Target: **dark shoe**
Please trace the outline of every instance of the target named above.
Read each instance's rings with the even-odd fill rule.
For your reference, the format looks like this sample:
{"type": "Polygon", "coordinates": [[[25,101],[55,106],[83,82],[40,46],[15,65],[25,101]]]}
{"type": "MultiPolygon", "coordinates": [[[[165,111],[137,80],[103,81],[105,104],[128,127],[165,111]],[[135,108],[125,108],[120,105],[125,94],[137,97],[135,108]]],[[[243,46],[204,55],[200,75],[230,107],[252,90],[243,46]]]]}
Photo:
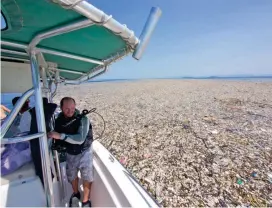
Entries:
{"type": "Polygon", "coordinates": [[[74,205],[76,200],[78,203],[80,200],[80,192],[77,193],[75,193],[77,194],[73,193],[70,198],[69,205],[69,207],[74,207],[71,205],[74,205]]]}
{"type": "Polygon", "coordinates": [[[82,202],[82,207],[92,207],[91,201],[89,200],[86,202],[82,202]]]}

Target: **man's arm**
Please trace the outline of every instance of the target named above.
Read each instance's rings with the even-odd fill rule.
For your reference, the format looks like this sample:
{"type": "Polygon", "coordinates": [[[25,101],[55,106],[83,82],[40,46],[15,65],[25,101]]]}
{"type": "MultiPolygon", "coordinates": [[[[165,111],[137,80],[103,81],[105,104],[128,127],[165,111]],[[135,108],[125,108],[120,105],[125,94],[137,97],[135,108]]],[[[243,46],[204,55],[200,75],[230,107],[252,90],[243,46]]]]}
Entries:
{"type": "Polygon", "coordinates": [[[79,145],[83,143],[86,138],[87,135],[89,130],[89,120],[85,115],[81,120],[80,126],[78,130],[78,133],[76,134],[70,135],[72,134],[60,134],[60,140],[62,140],[72,144],[79,144],[79,145]]]}
{"type": "Polygon", "coordinates": [[[5,111],[9,113],[12,111],[3,105],[1,105],[1,108],[5,111]]]}

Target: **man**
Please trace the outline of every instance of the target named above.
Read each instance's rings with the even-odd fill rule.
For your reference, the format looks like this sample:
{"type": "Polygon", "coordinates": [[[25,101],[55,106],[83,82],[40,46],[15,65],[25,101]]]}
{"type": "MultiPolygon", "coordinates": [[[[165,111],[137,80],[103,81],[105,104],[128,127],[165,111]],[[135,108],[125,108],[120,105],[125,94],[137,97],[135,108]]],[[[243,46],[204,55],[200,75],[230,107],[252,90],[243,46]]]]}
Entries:
{"type": "Polygon", "coordinates": [[[80,193],[78,189],[78,170],[80,170],[81,176],[83,180],[84,196],[82,202],[82,207],[91,207],[90,195],[92,180],[93,182],[93,164],[92,160],[93,158],[91,146],[93,138],[92,129],[90,122],[86,116],[78,117],[79,112],[76,108],[76,104],[74,99],[70,97],[65,97],[60,101],[60,106],[62,111],[59,115],[55,122],[55,131],[48,133],[48,137],[58,140],[56,142],[65,144],[66,149],[67,153],[67,176],[68,180],[72,185],[73,189],[73,193],[70,199],[70,207],[72,206],[73,202],[76,198],[80,201],[80,193]]]}
{"type": "MultiPolygon", "coordinates": [[[[11,144],[1,145],[1,174],[4,175],[10,174],[32,160],[29,141],[24,141],[26,142],[20,142],[13,144],[11,144]]],[[[13,122],[7,133],[6,132],[5,137],[13,137],[19,134],[25,132],[29,132],[30,128],[31,117],[28,111],[26,112],[29,108],[29,101],[27,101],[21,109],[19,113],[13,122]],[[24,117],[24,116],[27,112],[29,116],[24,117]]],[[[19,98],[20,97],[15,97],[12,101],[14,107],[19,98]]]]}
{"type": "MultiPolygon", "coordinates": [[[[28,132],[30,131],[31,119],[31,115],[29,111],[30,110],[29,103],[31,101],[27,100],[22,107],[19,112],[20,118],[19,127],[20,133],[28,132]]],[[[15,105],[20,98],[21,97],[17,97],[13,98],[12,103],[14,107],[15,105]]]]}
{"type": "MultiPolygon", "coordinates": [[[[17,135],[18,134],[28,132],[30,131],[31,116],[29,110],[29,100],[27,100],[22,107],[11,125],[9,129],[5,135],[5,137],[12,137],[17,135]]],[[[12,99],[12,103],[14,107],[15,105],[20,98],[21,97],[16,97],[12,99]]]]}

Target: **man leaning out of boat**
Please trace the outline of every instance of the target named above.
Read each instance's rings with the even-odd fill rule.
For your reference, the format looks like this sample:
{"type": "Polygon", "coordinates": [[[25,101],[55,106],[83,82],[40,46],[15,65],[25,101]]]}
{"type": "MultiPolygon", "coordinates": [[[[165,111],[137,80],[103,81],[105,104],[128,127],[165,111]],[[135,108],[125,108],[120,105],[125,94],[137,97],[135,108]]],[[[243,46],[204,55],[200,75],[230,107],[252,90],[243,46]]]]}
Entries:
{"type": "Polygon", "coordinates": [[[93,182],[93,155],[91,145],[93,140],[92,127],[89,120],[86,116],[79,117],[79,112],[76,108],[76,103],[74,99],[70,97],[65,97],[60,101],[60,106],[62,111],[59,115],[55,122],[55,130],[49,133],[48,134],[48,138],[56,139],[56,143],[62,144],[66,147],[67,155],[67,177],[73,188],[73,193],[70,199],[70,208],[76,199],[80,200],[80,193],[78,189],[78,170],[80,170],[81,176],[83,180],[84,194],[82,203],[82,207],[91,207],[90,195],[92,180],[93,182]]]}

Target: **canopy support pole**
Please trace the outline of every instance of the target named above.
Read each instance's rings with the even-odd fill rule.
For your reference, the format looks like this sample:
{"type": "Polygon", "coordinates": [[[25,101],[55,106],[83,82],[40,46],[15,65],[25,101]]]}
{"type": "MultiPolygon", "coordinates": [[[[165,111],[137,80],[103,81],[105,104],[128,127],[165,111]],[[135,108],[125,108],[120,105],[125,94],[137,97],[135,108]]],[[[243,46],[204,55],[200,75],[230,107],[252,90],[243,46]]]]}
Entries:
{"type": "Polygon", "coordinates": [[[71,80],[65,81],[65,84],[79,84],[85,81],[87,81],[104,73],[108,70],[109,64],[110,64],[117,61],[121,59],[129,53],[130,53],[130,50],[128,49],[126,49],[116,55],[105,60],[105,66],[101,66],[101,65],[96,67],[91,71],[90,72],[83,75],[79,78],[75,80],[71,80]]]}
{"type": "Polygon", "coordinates": [[[56,2],[61,6],[67,9],[71,9],[80,14],[86,17],[98,25],[101,25],[106,28],[110,30],[117,35],[118,35],[125,41],[129,44],[132,49],[134,49],[136,45],[137,45],[139,41],[132,30],[128,29],[126,25],[122,24],[117,21],[110,15],[105,14],[104,12],[99,9],[95,7],[86,0],[56,0],[53,2],[56,2]]]}
{"type": "Polygon", "coordinates": [[[48,100],[50,100],[50,93],[51,95],[49,88],[49,84],[48,82],[46,70],[48,69],[48,65],[44,58],[43,54],[42,53],[38,53],[37,56],[37,61],[38,61],[40,66],[40,70],[43,86],[42,91],[44,95],[45,95],[48,100]]]}
{"type": "MultiPolygon", "coordinates": [[[[37,48],[34,49],[38,52],[59,56],[60,56],[73,59],[82,61],[86,62],[93,63],[101,65],[104,65],[104,62],[91,58],[80,56],[75,55],[68,53],[58,51],[54,50],[47,49],[35,47],[37,48]]],[[[28,46],[24,44],[22,44],[10,42],[3,40],[2,42],[1,40],[1,45],[11,46],[12,47],[19,48],[27,50],[28,48],[28,46]]],[[[17,55],[28,56],[27,53],[26,53],[15,51],[8,50],[4,49],[7,53],[11,53],[15,52],[17,55]]],[[[5,52],[4,51],[0,50],[3,52],[5,52]]]]}
{"type": "Polygon", "coordinates": [[[59,68],[54,68],[50,67],[48,68],[54,71],[56,71],[68,73],[73,74],[84,75],[87,73],[81,72],[68,70],[59,68]]]}
{"type": "Polygon", "coordinates": [[[106,67],[101,68],[103,67],[100,67],[92,71],[92,72],[82,76],[82,77],[76,80],[69,80],[65,81],[65,84],[81,84],[82,82],[90,80],[90,79],[102,74],[106,72],[107,71],[107,67],[105,66],[106,67]]]}
{"type": "Polygon", "coordinates": [[[45,67],[41,67],[41,71],[43,86],[43,92],[48,100],[50,100],[50,95],[51,93],[49,89],[49,86],[46,73],[46,69],[45,67]]]}
{"type": "Polygon", "coordinates": [[[14,50],[2,49],[1,47],[1,53],[5,53],[17,55],[23,56],[27,56],[29,55],[25,52],[13,51],[14,50]]]}
{"type": "MultiPolygon", "coordinates": [[[[49,31],[38,34],[37,36],[33,38],[28,47],[28,50],[31,51],[35,50],[35,47],[43,40],[53,37],[63,34],[68,33],[72,31],[88,27],[94,24],[91,20],[83,20],[85,21],[81,21],[77,22],[53,29],[49,30],[49,31]]],[[[61,56],[75,59],[78,57],[71,54],[67,54],[56,51],[49,50],[45,49],[36,49],[39,51],[43,53],[47,53],[49,54],[61,56]]],[[[91,58],[87,58],[81,57],[81,59],[80,60],[97,64],[102,65],[104,65],[103,61],[98,60],[91,58]]]]}
{"type": "Polygon", "coordinates": [[[45,39],[49,39],[48,38],[57,36],[63,34],[71,32],[76,30],[85,28],[95,24],[90,20],[88,19],[89,20],[77,21],[77,22],[53,29],[50,30],[46,32],[41,33],[36,36],[32,40],[29,45],[29,49],[33,49],[38,43],[45,39]]]}
{"type": "Polygon", "coordinates": [[[53,81],[51,80],[49,87],[51,92],[51,96],[50,100],[51,98],[50,102],[53,102],[53,98],[54,98],[57,92],[58,84],[60,82],[60,78],[59,71],[56,71],[55,74],[55,81],[54,79],[55,88],[53,92],[52,87],[53,81]]]}
{"type": "Polygon", "coordinates": [[[38,65],[35,52],[34,51],[30,51],[31,68],[32,76],[32,80],[35,92],[35,107],[37,123],[38,128],[38,132],[42,132],[46,133],[43,136],[39,137],[40,149],[41,158],[43,174],[44,186],[47,202],[49,207],[55,207],[55,205],[53,193],[53,187],[50,163],[48,146],[48,142],[46,132],[46,128],[45,121],[43,104],[42,99],[42,92],[40,82],[39,68],[38,65]]]}
{"type": "Polygon", "coordinates": [[[27,59],[17,58],[5,56],[1,56],[1,59],[13,60],[17,61],[21,61],[27,63],[31,62],[27,59]]]}
{"type": "Polygon", "coordinates": [[[101,61],[90,58],[79,56],[68,53],[67,53],[51,50],[40,48],[36,48],[38,49],[34,49],[42,53],[49,54],[53,55],[60,56],[73,59],[82,61],[96,64],[103,65],[105,64],[101,61]]]}

